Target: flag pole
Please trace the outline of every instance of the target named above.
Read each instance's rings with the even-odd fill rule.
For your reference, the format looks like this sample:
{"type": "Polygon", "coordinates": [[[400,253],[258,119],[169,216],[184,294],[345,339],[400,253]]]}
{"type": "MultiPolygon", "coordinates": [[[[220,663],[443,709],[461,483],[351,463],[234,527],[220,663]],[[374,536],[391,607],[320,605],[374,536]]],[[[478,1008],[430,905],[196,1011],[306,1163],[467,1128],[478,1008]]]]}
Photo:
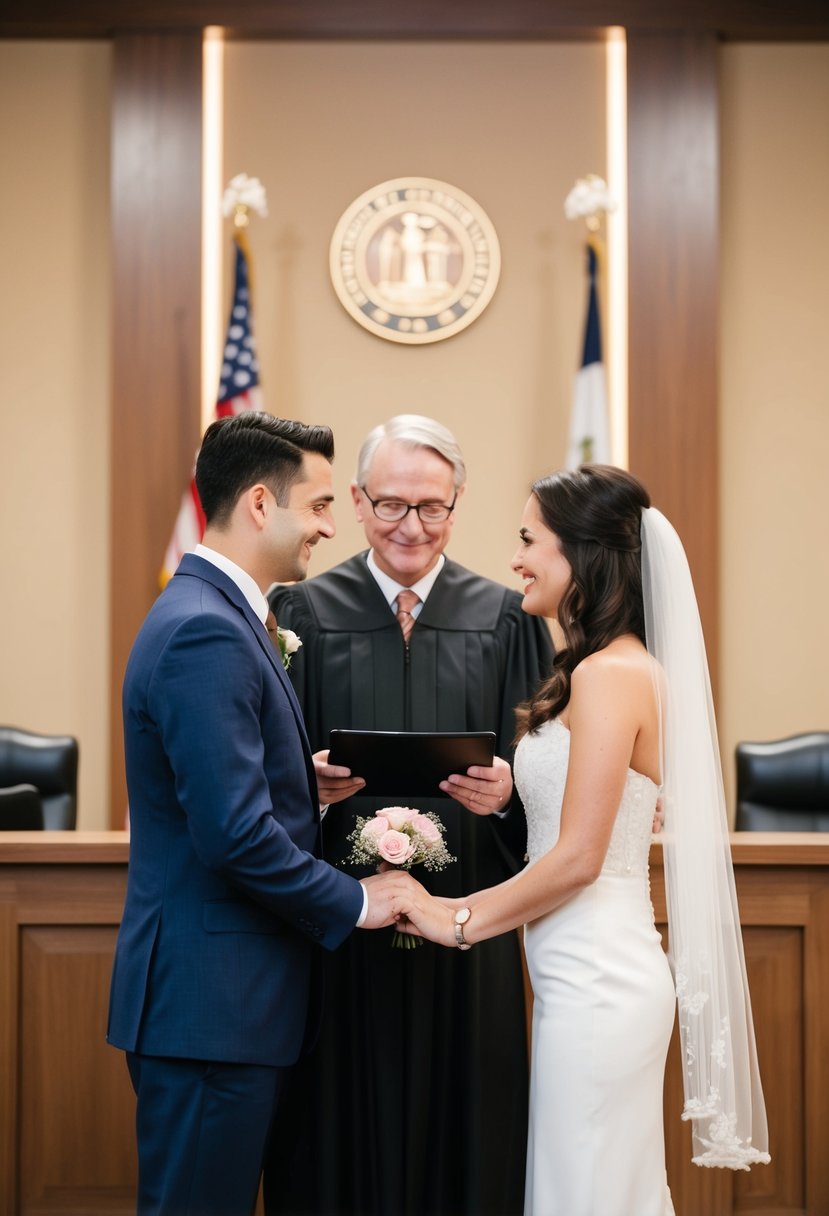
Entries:
{"type": "MultiPolygon", "coordinates": [[[[252,285],[251,257],[247,237],[251,211],[268,215],[264,188],[259,180],[240,174],[233,178],[225,191],[223,205],[224,217],[233,219],[233,238],[236,248],[233,300],[226,335],[214,420],[249,410],[262,408],[259,384],[259,371],[254,342],[251,305],[252,285]]],[[[192,551],[204,536],[205,521],[196,485],[194,465],[188,488],[184,492],[159,575],[159,583],[162,591],[174,573],[184,553],[192,551]]]]}
{"type": "Polygon", "coordinates": [[[565,213],[568,219],[584,218],[587,230],[585,247],[587,275],[587,300],[582,357],[575,379],[566,465],[572,469],[582,463],[610,463],[609,415],[605,370],[603,364],[598,279],[605,266],[605,251],[601,233],[601,216],[615,207],[604,180],[591,173],[586,178],[578,180],[565,201],[565,213]]]}

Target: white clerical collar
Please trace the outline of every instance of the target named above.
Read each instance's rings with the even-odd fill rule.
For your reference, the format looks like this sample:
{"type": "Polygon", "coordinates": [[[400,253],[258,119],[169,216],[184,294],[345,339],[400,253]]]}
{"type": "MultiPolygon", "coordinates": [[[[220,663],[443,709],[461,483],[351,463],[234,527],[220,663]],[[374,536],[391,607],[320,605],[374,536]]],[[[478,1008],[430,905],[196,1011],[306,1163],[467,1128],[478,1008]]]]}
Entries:
{"type": "MultiPolygon", "coordinates": [[[[394,605],[400,592],[405,586],[392,578],[379,568],[374,557],[374,550],[370,549],[367,558],[367,565],[369,570],[380,588],[390,607],[394,605]]],[[[436,564],[428,573],[409,588],[417,594],[421,602],[414,607],[412,615],[416,618],[419,614],[433,586],[445,563],[445,555],[441,554],[436,564]]]]}
{"type": "Polygon", "coordinates": [[[227,557],[208,547],[203,544],[199,543],[194,550],[194,554],[213,564],[230,578],[238,587],[263,625],[268,617],[269,609],[267,601],[255,580],[243,569],[227,557]]]}

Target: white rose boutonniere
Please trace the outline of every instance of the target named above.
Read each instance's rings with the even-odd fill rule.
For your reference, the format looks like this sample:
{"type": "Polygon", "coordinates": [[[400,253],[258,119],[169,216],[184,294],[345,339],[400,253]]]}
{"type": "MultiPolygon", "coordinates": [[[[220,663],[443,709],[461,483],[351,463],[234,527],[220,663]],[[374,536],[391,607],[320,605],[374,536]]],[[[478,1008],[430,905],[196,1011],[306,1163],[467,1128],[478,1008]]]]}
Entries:
{"type": "Polygon", "coordinates": [[[284,669],[287,671],[289,669],[293,656],[302,645],[301,641],[297,634],[290,630],[277,627],[277,640],[284,669]]]}

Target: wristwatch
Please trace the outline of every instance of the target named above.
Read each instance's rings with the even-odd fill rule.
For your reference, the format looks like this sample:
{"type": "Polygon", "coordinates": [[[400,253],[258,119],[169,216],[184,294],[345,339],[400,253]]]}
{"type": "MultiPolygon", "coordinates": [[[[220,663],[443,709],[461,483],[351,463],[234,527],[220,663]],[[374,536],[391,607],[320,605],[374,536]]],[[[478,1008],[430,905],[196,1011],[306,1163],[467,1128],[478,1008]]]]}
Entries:
{"type": "Polygon", "coordinates": [[[456,943],[458,948],[463,951],[469,950],[473,944],[465,941],[463,927],[469,919],[471,914],[471,909],[468,907],[463,907],[456,911],[454,919],[454,927],[456,943]]]}

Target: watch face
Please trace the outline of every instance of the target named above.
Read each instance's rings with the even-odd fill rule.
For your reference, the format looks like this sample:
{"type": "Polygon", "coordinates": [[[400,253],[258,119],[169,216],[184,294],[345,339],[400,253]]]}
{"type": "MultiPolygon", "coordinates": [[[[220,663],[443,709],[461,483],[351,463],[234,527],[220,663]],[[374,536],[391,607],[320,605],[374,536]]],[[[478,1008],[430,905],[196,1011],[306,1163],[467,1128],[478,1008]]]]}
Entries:
{"type": "Polygon", "coordinates": [[[455,923],[459,925],[465,924],[468,920],[471,914],[471,910],[467,907],[458,910],[455,915],[455,923]]]}

